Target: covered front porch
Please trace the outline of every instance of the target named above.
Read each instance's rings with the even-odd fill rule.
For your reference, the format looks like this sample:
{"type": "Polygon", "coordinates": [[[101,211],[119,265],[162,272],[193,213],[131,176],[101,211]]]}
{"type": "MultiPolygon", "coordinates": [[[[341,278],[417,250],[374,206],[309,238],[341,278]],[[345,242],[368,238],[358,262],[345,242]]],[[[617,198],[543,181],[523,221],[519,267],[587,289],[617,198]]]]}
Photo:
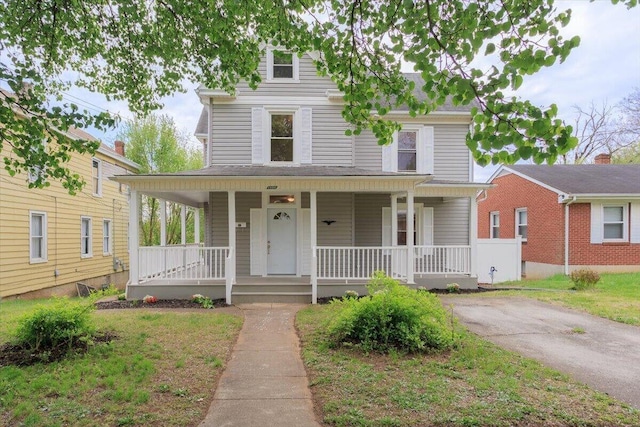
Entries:
{"type": "Polygon", "coordinates": [[[127,288],[127,297],[134,300],[152,294],[160,298],[188,298],[197,293],[214,298],[223,298],[230,304],[247,300],[317,302],[318,298],[343,295],[346,289],[366,293],[365,285],[374,271],[384,271],[407,285],[441,289],[454,282],[465,288],[477,287],[475,259],[476,223],[475,196],[478,184],[434,182],[428,176],[371,172],[349,168],[325,168],[309,176],[284,176],[273,167],[239,167],[230,175],[197,175],[150,176],[128,176],[125,182],[131,187],[131,236],[138,236],[140,194],[184,204],[204,211],[204,242],[197,241],[170,246],[140,247],[136,238],[131,241],[130,283],[127,288]]]}

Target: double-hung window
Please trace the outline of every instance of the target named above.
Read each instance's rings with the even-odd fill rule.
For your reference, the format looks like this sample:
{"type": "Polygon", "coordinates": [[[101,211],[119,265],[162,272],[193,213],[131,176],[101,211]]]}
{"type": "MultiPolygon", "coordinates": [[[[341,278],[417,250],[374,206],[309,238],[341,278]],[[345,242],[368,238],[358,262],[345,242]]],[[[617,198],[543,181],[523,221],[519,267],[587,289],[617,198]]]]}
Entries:
{"type": "Polygon", "coordinates": [[[500,222],[500,216],[499,212],[491,212],[490,215],[490,238],[495,239],[499,238],[500,222]]]}
{"type": "Polygon", "coordinates": [[[398,172],[417,172],[417,146],[419,134],[418,130],[400,130],[397,135],[398,149],[398,163],[397,168],[398,172]]]}
{"type": "Polygon", "coordinates": [[[30,211],[30,263],[38,263],[47,261],[47,214],[44,212],[30,211]]]}
{"type": "Polygon", "coordinates": [[[100,160],[93,158],[92,161],[92,176],[93,196],[102,196],[102,164],[100,160]]]}
{"type": "Polygon", "coordinates": [[[103,219],[103,255],[110,255],[112,251],[112,221],[109,219],[103,219]]]}
{"type": "Polygon", "coordinates": [[[421,124],[404,124],[402,129],[395,133],[394,138],[392,143],[382,148],[382,169],[386,172],[400,172],[424,174],[434,174],[434,128],[431,126],[425,126],[421,124]]]}
{"type": "Polygon", "coordinates": [[[281,49],[269,48],[267,51],[267,81],[276,82],[293,82],[295,83],[299,81],[299,59],[297,55],[292,52],[281,49]]]}
{"type": "Polygon", "coordinates": [[[270,116],[270,162],[294,162],[294,113],[272,113],[270,116]]]}
{"type": "Polygon", "coordinates": [[[528,217],[526,208],[519,208],[515,210],[515,236],[521,236],[522,241],[527,241],[528,229],[528,217]]]}
{"type": "Polygon", "coordinates": [[[603,205],[603,220],[602,224],[603,230],[603,241],[627,241],[628,238],[627,205],[603,205]]]}
{"type": "Polygon", "coordinates": [[[81,258],[87,258],[92,257],[92,221],[90,217],[81,217],[81,258]]]}

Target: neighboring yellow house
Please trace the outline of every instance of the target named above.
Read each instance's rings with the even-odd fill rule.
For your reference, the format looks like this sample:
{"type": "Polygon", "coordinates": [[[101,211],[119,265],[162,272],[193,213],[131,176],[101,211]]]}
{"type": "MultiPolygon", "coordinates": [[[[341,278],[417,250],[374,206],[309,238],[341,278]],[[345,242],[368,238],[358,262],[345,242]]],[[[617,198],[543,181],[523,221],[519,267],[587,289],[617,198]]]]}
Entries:
{"type": "MultiPolygon", "coordinates": [[[[116,151],[102,144],[94,156],[74,153],[66,167],[84,178],[86,186],[74,196],[69,195],[59,182],[53,180],[48,188],[40,189],[28,189],[29,175],[24,173],[11,177],[4,168],[0,168],[0,297],[18,296],[41,297],[53,295],[75,294],[77,281],[96,287],[109,283],[122,287],[128,281],[129,259],[128,246],[129,192],[126,186],[110,180],[112,176],[138,172],[138,165],[124,157],[124,143],[116,141],[116,151]]],[[[77,128],[68,132],[73,137],[95,140],[92,136],[77,128]]],[[[0,158],[11,155],[9,145],[5,143],[0,158]]]]}

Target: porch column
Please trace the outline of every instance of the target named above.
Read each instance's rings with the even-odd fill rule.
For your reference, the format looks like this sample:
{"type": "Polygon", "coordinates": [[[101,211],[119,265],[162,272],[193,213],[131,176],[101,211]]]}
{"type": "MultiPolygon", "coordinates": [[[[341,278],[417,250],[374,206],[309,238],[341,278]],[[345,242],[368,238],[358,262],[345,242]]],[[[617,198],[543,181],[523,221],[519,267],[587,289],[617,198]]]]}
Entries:
{"type": "Polygon", "coordinates": [[[469,227],[470,261],[470,274],[473,278],[478,276],[477,265],[477,233],[478,225],[477,206],[477,202],[476,197],[470,197],[470,216],[469,227]]]}
{"type": "Polygon", "coordinates": [[[129,283],[136,286],[139,282],[138,268],[139,258],[139,220],[140,200],[140,196],[136,190],[131,190],[129,198],[129,279],[129,283]]]}
{"type": "Polygon", "coordinates": [[[318,263],[316,250],[317,242],[317,191],[310,191],[310,243],[312,252],[311,267],[312,300],[312,304],[317,304],[317,263],[318,263]]]}
{"type": "Polygon", "coordinates": [[[397,237],[398,214],[397,207],[398,195],[394,193],[391,197],[391,246],[398,246],[397,237]]]}
{"type": "Polygon", "coordinates": [[[236,243],[236,204],[235,191],[228,191],[228,243],[230,248],[232,252],[231,261],[231,271],[226,273],[228,276],[230,273],[232,282],[235,282],[236,253],[237,252],[236,243]]]}
{"type": "Polygon", "coordinates": [[[415,266],[414,257],[415,256],[414,251],[414,194],[413,190],[409,190],[406,197],[407,203],[406,227],[407,231],[406,242],[407,240],[407,284],[414,284],[414,270],[415,266]]]}
{"type": "Polygon", "coordinates": [[[182,204],[184,205],[181,205],[181,243],[182,245],[186,245],[186,205],[182,204]]]}
{"type": "Polygon", "coordinates": [[[200,210],[201,209],[198,208],[194,209],[194,243],[199,244],[200,242],[200,210]]]}
{"type": "Polygon", "coordinates": [[[166,246],[167,242],[166,243],[167,219],[167,205],[166,200],[162,199],[158,199],[160,212],[160,246],[166,246]]]}

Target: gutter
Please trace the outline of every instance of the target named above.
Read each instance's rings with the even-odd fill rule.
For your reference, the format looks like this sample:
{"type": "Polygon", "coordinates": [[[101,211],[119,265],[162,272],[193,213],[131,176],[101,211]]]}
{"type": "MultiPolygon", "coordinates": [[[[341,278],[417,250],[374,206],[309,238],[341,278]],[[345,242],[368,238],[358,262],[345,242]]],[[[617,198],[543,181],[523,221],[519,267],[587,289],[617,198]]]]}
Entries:
{"type": "Polygon", "coordinates": [[[572,200],[568,201],[565,205],[565,224],[564,255],[564,274],[569,276],[569,205],[573,203],[577,200],[577,196],[572,196],[572,200]]]}

